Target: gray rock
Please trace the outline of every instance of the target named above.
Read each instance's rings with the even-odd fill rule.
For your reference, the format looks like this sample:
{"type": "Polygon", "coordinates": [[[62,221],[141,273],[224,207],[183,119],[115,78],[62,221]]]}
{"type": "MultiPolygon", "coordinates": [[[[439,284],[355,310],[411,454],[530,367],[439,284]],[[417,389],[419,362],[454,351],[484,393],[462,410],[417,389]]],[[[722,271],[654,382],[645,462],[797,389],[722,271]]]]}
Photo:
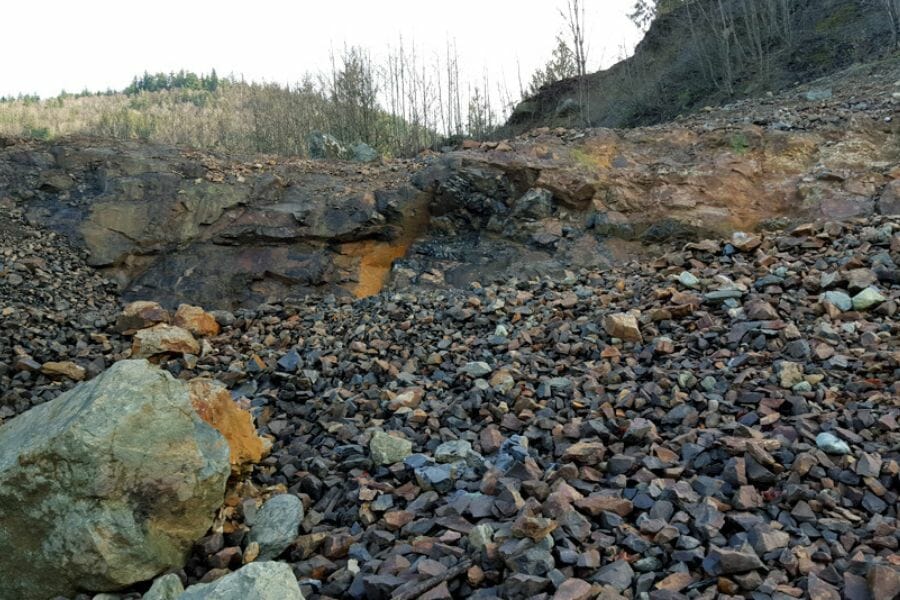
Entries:
{"type": "Polygon", "coordinates": [[[830,99],[833,97],[833,92],[831,88],[825,88],[823,89],[815,89],[807,91],[803,95],[804,99],[811,102],[822,101],[830,99]]]}
{"type": "Polygon", "coordinates": [[[465,459],[470,453],[474,452],[470,442],[463,440],[452,440],[441,444],[434,450],[434,457],[437,462],[442,463],[450,463],[465,459]]]}
{"type": "Polygon", "coordinates": [[[830,432],[822,432],[816,436],[816,444],[818,448],[829,454],[838,455],[844,455],[849,454],[851,450],[848,444],[830,432]]]}
{"type": "Polygon", "coordinates": [[[757,554],[749,544],[745,544],[740,548],[721,548],[713,546],[704,560],[703,565],[704,570],[711,575],[724,575],[742,573],[765,567],[757,554]]]}
{"type": "Polygon", "coordinates": [[[538,220],[550,217],[553,209],[552,202],[552,193],[548,190],[541,188],[532,188],[516,201],[512,213],[513,216],[528,219],[538,220]]]}
{"type": "Polygon", "coordinates": [[[390,465],[402,461],[412,454],[412,442],[395,436],[392,436],[382,431],[377,431],[372,438],[370,442],[370,451],[372,459],[377,465],[390,465]]]}
{"type": "Polygon", "coordinates": [[[352,159],[357,162],[361,162],[365,163],[377,161],[379,159],[379,155],[378,151],[368,144],[360,142],[351,147],[351,151],[352,159]]]}
{"type": "Polygon", "coordinates": [[[287,563],[262,561],[252,563],[211,583],[191,585],[177,600],[305,600],[291,568],[287,563]]]}
{"type": "Polygon", "coordinates": [[[470,376],[471,377],[482,377],[491,373],[492,371],[491,367],[486,362],[480,361],[469,362],[460,369],[460,372],[470,376]]]}
{"type": "Polygon", "coordinates": [[[705,301],[712,304],[719,304],[731,299],[740,299],[744,294],[739,290],[733,290],[727,289],[725,290],[718,290],[704,294],[705,301]]]}
{"type": "Polygon", "coordinates": [[[175,600],[184,592],[184,588],[180,578],[176,575],[172,573],[160,577],[155,580],[149,590],[142,596],[142,600],[175,600]]]}
{"type": "Polygon", "coordinates": [[[822,296],[821,299],[833,305],[843,312],[849,311],[853,306],[852,301],[849,295],[843,292],[834,290],[825,292],[822,296]]]}
{"type": "Polygon", "coordinates": [[[761,525],[750,530],[747,534],[747,539],[755,551],[761,556],[776,549],[787,547],[790,541],[790,535],[786,532],[774,529],[768,526],[761,525]]]}
{"type": "Polygon", "coordinates": [[[199,418],[192,408],[186,385],[142,359],[119,362],[95,379],[25,413],[0,427],[0,547],[16,550],[0,554],[0,575],[5,589],[0,598],[39,599],[88,591],[114,591],[183,565],[192,545],[208,528],[223,498],[229,470],[229,448],[223,436],[199,418]]]}
{"type": "Polygon", "coordinates": [[[329,159],[333,160],[348,159],[352,155],[352,151],[345,146],[336,138],[332,135],[320,132],[313,132],[308,139],[308,149],[310,157],[316,159],[329,159]]]}
{"type": "Polygon", "coordinates": [[[418,485],[423,489],[427,491],[432,490],[442,493],[448,492],[453,487],[453,478],[454,472],[453,465],[449,464],[442,464],[434,466],[425,466],[415,470],[415,474],[418,485]]]}
{"type": "Polygon", "coordinates": [[[547,575],[555,566],[555,562],[550,550],[552,546],[552,541],[549,536],[537,544],[530,540],[510,540],[501,545],[499,552],[507,567],[513,572],[528,575],[541,577],[547,575]]]}
{"type": "Polygon", "coordinates": [[[691,273],[687,271],[683,271],[678,277],[678,281],[684,286],[693,289],[699,287],[700,283],[699,279],[691,273]]]}
{"type": "Polygon", "coordinates": [[[470,442],[463,440],[452,440],[442,444],[435,449],[434,456],[435,460],[439,463],[451,463],[464,461],[470,466],[478,468],[484,465],[484,459],[480,454],[474,451],[470,442]]]}
{"type": "Polygon", "coordinates": [[[866,477],[878,477],[880,473],[882,465],[882,459],[879,454],[871,453],[862,453],[859,458],[855,466],[856,473],[861,476],[866,477]]]}
{"type": "Polygon", "coordinates": [[[277,557],[297,538],[299,526],[304,516],[303,503],[295,496],[291,494],[282,494],[270,498],[259,511],[254,520],[249,536],[249,541],[258,543],[260,548],[259,559],[266,560],[277,557]]]}
{"type": "Polygon", "coordinates": [[[618,560],[599,569],[591,578],[592,581],[605,585],[610,585],[620,592],[623,592],[631,586],[634,576],[634,572],[628,562],[623,560],[618,560]]]}

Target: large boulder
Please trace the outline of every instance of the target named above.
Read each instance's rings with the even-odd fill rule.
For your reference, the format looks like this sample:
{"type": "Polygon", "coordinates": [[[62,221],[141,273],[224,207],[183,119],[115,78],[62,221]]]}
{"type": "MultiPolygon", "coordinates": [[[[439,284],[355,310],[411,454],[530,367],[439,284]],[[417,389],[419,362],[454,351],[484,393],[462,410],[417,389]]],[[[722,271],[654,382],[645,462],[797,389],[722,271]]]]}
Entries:
{"type": "Polygon", "coordinates": [[[278,562],[262,562],[250,563],[237,571],[210,583],[191,585],[177,600],[305,600],[289,564],[278,562]]]}
{"type": "Polygon", "coordinates": [[[42,600],[59,595],[116,590],[183,566],[193,542],[207,531],[223,498],[229,471],[229,448],[224,438],[193,411],[186,385],[143,359],[119,362],[92,381],[81,384],[48,403],[42,404],[0,426],[0,548],[0,600],[42,600]]]}
{"type": "Polygon", "coordinates": [[[308,149],[310,158],[317,159],[325,159],[334,160],[347,159],[352,156],[353,152],[332,135],[320,132],[313,132],[308,138],[308,149]]]}

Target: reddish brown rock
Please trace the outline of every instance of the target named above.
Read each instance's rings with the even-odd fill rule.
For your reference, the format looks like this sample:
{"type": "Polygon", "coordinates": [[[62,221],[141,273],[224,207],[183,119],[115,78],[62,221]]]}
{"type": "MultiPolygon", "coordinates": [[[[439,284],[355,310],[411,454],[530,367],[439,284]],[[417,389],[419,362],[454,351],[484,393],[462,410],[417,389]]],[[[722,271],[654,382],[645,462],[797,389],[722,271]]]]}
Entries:
{"type": "Polygon", "coordinates": [[[582,464],[591,465],[596,465],[601,461],[605,453],[605,446],[602,442],[596,441],[582,441],[569,446],[562,455],[562,461],[574,461],[582,464]]]}
{"type": "Polygon", "coordinates": [[[552,600],[586,600],[591,597],[592,591],[592,587],[590,583],[581,579],[573,578],[569,578],[560,585],[552,597],[552,600]]]}
{"type": "Polygon", "coordinates": [[[147,301],[136,301],[129,304],[125,307],[117,318],[115,327],[116,331],[128,335],[133,335],[136,331],[150,327],[159,323],[169,323],[171,318],[169,312],[160,306],[159,302],[147,301]]]}
{"type": "Polygon", "coordinates": [[[593,516],[596,516],[603,512],[611,512],[623,517],[628,515],[633,511],[633,506],[632,502],[626,499],[608,496],[598,495],[592,495],[585,498],[575,501],[575,506],[593,516]]]}
{"type": "Polygon", "coordinates": [[[178,308],[174,318],[173,324],[187,330],[196,336],[205,337],[218,335],[220,328],[219,324],[213,316],[199,307],[185,304],[181,304],[178,308]]]}

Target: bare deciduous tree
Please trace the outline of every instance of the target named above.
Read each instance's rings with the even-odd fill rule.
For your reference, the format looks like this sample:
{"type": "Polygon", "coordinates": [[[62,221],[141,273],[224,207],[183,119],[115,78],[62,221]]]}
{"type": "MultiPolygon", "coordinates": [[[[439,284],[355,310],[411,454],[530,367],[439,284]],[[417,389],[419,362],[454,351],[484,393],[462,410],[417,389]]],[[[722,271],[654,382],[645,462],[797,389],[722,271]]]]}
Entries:
{"type": "Polygon", "coordinates": [[[574,53],[578,78],[578,101],[581,117],[585,125],[590,125],[589,118],[587,75],[587,60],[588,48],[586,42],[586,17],[584,0],[567,0],[565,11],[559,10],[569,31],[571,47],[574,53]]]}

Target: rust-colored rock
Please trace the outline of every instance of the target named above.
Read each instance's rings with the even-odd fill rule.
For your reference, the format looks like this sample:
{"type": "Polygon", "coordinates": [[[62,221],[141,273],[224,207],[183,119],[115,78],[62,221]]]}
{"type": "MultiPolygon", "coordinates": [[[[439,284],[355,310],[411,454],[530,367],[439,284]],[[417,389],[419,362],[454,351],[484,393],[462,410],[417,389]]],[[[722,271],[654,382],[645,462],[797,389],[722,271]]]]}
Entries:
{"type": "Polygon", "coordinates": [[[611,512],[624,517],[631,513],[633,509],[633,503],[626,499],[609,496],[599,495],[594,495],[575,501],[575,506],[593,516],[596,516],[603,512],[611,512]]]}
{"type": "Polygon", "coordinates": [[[562,457],[562,461],[574,461],[582,464],[591,465],[596,465],[601,461],[605,452],[605,447],[603,443],[598,441],[581,441],[567,448],[562,457]]]}
{"type": "Polygon", "coordinates": [[[200,345],[190,332],[180,327],[163,324],[159,324],[151,328],[139,330],[135,335],[132,346],[132,358],[146,358],[162,354],[200,354],[200,345]]]}
{"type": "Polygon", "coordinates": [[[154,326],[159,323],[169,323],[171,319],[169,312],[162,307],[158,302],[150,301],[134,301],[125,306],[121,314],[118,316],[115,327],[116,331],[130,336],[139,330],[154,326]]]}
{"type": "Polygon", "coordinates": [[[258,435],[250,413],[240,408],[232,399],[228,390],[215,380],[204,378],[198,378],[189,382],[189,390],[192,406],[201,418],[220,432],[227,441],[230,449],[230,461],[233,468],[238,468],[243,465],[260,462],[265,452],[265,445],[258,435]]]}
{"type": "Polygon", "coordinates": [[[174,319],[174,325],[184,328],[196,336],[205,337],[218,335],[220,327],[214,317],[199,307],[186,304],[181,304],[177,310],[174,319]]]}

